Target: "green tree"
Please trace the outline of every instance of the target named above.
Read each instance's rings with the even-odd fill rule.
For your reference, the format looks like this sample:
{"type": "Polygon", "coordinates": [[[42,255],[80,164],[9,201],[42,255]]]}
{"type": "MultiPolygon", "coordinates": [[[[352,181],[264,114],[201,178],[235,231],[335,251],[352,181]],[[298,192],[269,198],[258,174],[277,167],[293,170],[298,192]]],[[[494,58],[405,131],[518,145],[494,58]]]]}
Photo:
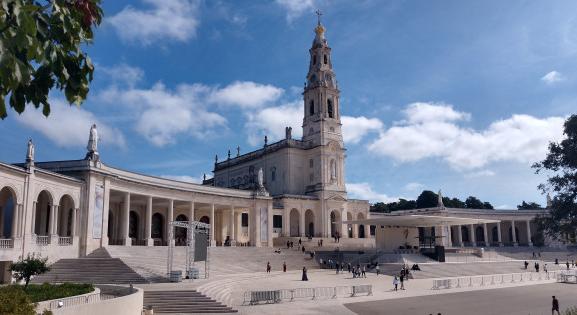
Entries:
{"type": "Polygon", "coordinates": [[[477,198],[473,196],[469,196],[465,201],[466,208],[473,209],[484,209],[484,205],[482,201],[477,198]]]}
{"type": "Polygon", "coordinates": [[[522,204],[518,205],[517,204],[517,209],[520,210],[526,210],[539,209],[543,209],[541,205],[535,202],[528,202],[522,201],[522,204]]]}
{"type": "Polygon", "coordinates": [[[437,207],[438,203],[438,196],[437,194],[433,192],[428,190],[424,190],[418,197],[416,201],[416,208],[428,208],[437,207]]]}
{"type": "Polygon", "coordinates": [[[0,287],[0,314],[27,315],[35,315],[35,305],[24,291],[21,286],[17,286],[13,285],[13,286],[0,287]]]}
{"type": "Polygon", "coordinates": [[[390,212],[388,205],[383,202],[376,202],[370,206],[370,210],[371,212],[386,213],[390,212]]]}
{"type": "Polygon", "coordinates": [[[26,104],[31,103],[37,108],[42,107],[42,112],[46,117],[51,113],[48,98],[49,91],[55,87],[64,92],[66,98],[69,103],[79,105],[86,99],[93,76],[94,67],[88,55],[81,50],[82,44],[89,43],[93,40],[93,27],[101,23],[102,13],[99,0],[1,0],[0,5],[0,118],[7,118],[6,99],[16,112],[21,113],[25,110],[26,104]]]}
{"type": "Polygon", "coordinates": [[[552,206],[548,215],[538,217],[536,221],[541,229],[549,236],[558,239],[563,235],[574,235],[577,228],[577,119],[577,115],[572,115],[564,122],[564,131],[565,139],[558,143],[553,142],[549,144],[549,151],[545,159],[532,165],[536,169],[536,173],[547,172],[548,178],[546,182],[539,185],[543,193],[551,192],[554,194],[552,200],[552,206]]]}
{"type": "Polygon", "coordinates": [[[443,203],[445,207],[452,208],[466,208],[466,204],[462,201],[460,199],[456,198],[443,197],[443,203]]]}
{"type": "Polygon", "coordinates": [[[32,277],[46,272],[50,270],[47,264],[47,258],[36,257],[30,254],[24,259],[22,259],[15,263],[11,264],[10,269],[13,273],[13,277],[19,281],[25,280],[25,290],[28,286],[29,282],[32,277]]]}
{"type": "Polygon", "coordinates": [[[487,202],[483,202],[483,209],[494,209],[494,208],[491,203],[487,202]]]}

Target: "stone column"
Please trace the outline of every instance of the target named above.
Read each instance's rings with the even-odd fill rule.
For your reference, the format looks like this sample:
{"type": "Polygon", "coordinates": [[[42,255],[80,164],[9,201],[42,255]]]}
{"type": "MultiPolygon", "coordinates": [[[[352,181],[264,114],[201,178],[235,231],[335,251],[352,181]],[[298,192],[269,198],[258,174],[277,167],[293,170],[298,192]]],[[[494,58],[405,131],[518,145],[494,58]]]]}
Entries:
{"type": "Polygon", "coordinates": [[[283,225],[282,232],[282,236],[289,237],[290,235],[291,226],[290,225],[290,215],[291,209],[286,208],[284,211],[283,216],[282,227],[283,225]]]}
{"type": "Polygon", "coordinates": [[[20,210],[18,204],[13,204],[13,209],[12,222],[11,227],[12,225],[11,232],[11,238],[14,240],[18,235],[18,219],[20,210]]]}
{"type": "Polygon", "coordinates": [[[267,228],[268,228],[267,235],[267,246],[269,247],[273,247],[273,210],[272,201],[269,201],[267,208],[267,214],[268,218],[267,219],[268,223],[267,228]]]}
{"type": "Polygon", "coordinates": [[[474,247],[476,246],[476,237],[475,228],[473,224],[470,224],[469,227],[469,237],[471,242],[471,246],[474,247]]]}
{"type": "Polygon", "coordinates": [[[353,238],[356,239],[358,238],[359,224],[354,224],[352,225],[353,233],[353,238]]]}
{"type": "MultiPolygon", "coordinates": [[[[170,238],[168,241],[172,243],[173,246],[175,242],[174,235],[174,227],[170,225],[170,221],[171,223],[174,219],[174,200],[170,199],[168,200],[167,219],[167,235],[170,235],[169,231],[172,230],[173,234],[172,232],[173,237],[171,241],[170,238]]],[[[167,244],[170,245],[172,244],[167,244]]]]}
{"type": "Polygon", "coordinates": [[[458,230],[458,234],[457,232],[458,240],[458,244],[461,248],[462,247],[464,246],[462,238],[462,226],[460,225],[457,226],[458,230]]]}
{"type": "Polygon", "coordinates": [[[53,205],[51,216],[50,220],[51,228],[49,232],[51,235],[51,244],[56,245],[57,245],[59,240],[58,229],[59,221],[58,223],[59,215],[59,210],[60,206],[58,205],[53,205]]]}
{"type": "Polygon", "coordinates": [[[37,234],[35,233],[36,221],[37,205],[37,201],[35,201],[33,202],[32,213],[32,220],[30,225],[31,227],[31,234],[37,234]]]}
{"type": "Polygon", "coordinates": [[[252,222],[251,227],[251,237],[250,242],[252,246],[261,247],[261,242],[260,235],[261,237],[260,228],[260,208],[256,207],[252,209],[251,210],[251,214],[249,215],[252,222]]]}
{"type": "Polygon", "coordinates": [[[129,224],[130,224],[129,220],[130,214],[130,193],[126,192],[124,196],[123,211],[123,220],[124,218],[123,227],[123,234],[122,236],[124,240],[124,245],[127,246],[131,246],[131,240],[129,236],[129,224]]]}
{"type": "MultiPolygon", "coordinates": [[[[343,238],[348,238],[348,225],[346,224],[341,224],[341,228],[340,237],[343,238]]],[[[345,209],[341,209],[341,223],[347,221],[347,212],[345,209]]]]}
{"type": "Polygon", "coordinates": [[[483,224],[484,238],[484,242],[486,247],[489,247],[490,246],[490,242],[488,238],[488,234],[487,225],[486,223],[483,224]]]}
{"type": "Polygon", "coordinates": [[[71,217],[71,236],[73,240],[76,235],[76,226],[77,218],[76,218],[78,211],[78,209],[73,209],[71,210],[73,213],[71,217]]]}
{"type": "Polygon", "coordinates": [[[210,217],[209,217],[211,229],[210,234],[211,235],[210,240],[210,246],[214,247],[215,246],[216,246],[215,236],[216,232],[215,226],[215,204],[213,203],[211,204],[210,213],[210,217]]]}
{"type": "Polygon", "coordinates": [[[18,204],[19,211],[18,214],[17,233],[17,237],[22,237],[24,226],[23,220],[24,216],[24,205],[22,204],[18,204]]]}
{"type": "Polygon", "coordinates": [[[305,212],[306,210],[301,209],[300,212],[300,219],[299,230],[300,228],[299,234],[300,232],[300,237],[305,237],[306,235],[305,218],[305,212]]]}
{"type": "Polygon", "coordinates": [[[498,245],[499,247],[503,246],[502,239],[501,229],[501,225],[500,223],[502,222],[498,222],[497,225],[497,231],[498,241],[498,245]]]}
{"type": "Polygon", "coordinates": [[[450,225],[448,226],[447,227],[448,232],[447,237],[448,243],[448,247],[452,247],[453,246],[452,241],[452,228],[450,225]]]}
{"type": "Polygon", "coordinates": [[[513,220],[511,220],[511,224],[512,238],[512,242],[514,247],[518,246],[516,234],[515,227],[515,221],[513,220]]]}
{"type": "Polygon", "coordinates": [[[188,213],[189,221],[190,222],[196,221],[195,220],[195,203],[194,201],[190,201],[189,210],[189,215],[188,213]]]}
{"type": "Polygon", "coordinates": [[[531,233],[530,220],[528,220],[527,222],[526,220],[527,237],[528,243],[527,241],[528,246],[533,246],[531,239],[531,233]]]}
{"type": "Polygon", "coordinates": [[[230,238],[231,246],[234,246],[235,244],[235,210],[233,205],[231,205],[230,208],[229,230],[229,234],[230,238]]]}
{"type": "Polygon", "coordinates": [[[145,221],[145,227],[144,232],[145,230],[144,239],[145,241],[147,246],[152,246],[154,245],[154,241],[151,237],[151,231],[152,209],[152,203],[153,199],[152,196],[147,196],[146,206],[145,221]]]}

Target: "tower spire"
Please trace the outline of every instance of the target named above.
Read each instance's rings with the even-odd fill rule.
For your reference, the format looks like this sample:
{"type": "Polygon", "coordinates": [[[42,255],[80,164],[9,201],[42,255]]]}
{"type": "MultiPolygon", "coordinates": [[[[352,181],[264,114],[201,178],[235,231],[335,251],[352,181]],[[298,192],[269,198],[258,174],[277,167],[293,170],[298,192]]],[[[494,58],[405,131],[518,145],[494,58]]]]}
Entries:
{"type": "Polygon", "coordinates": [[[318,21],[318,25],[321,25],[321,17],[323,14],[318,8],[315,12],[315,13],[317,16],[318,21]]]}

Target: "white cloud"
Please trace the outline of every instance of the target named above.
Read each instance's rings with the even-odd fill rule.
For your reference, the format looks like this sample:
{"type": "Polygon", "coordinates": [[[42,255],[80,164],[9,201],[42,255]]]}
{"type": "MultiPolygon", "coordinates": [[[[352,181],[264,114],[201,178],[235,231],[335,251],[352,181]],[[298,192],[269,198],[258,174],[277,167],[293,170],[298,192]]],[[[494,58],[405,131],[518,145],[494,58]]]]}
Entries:
{"type": "Polygon", "coordinates": [[[464,177],[467,178],[471,178],[488,177],[496,175],[497,174],[493,171],[489,170],[479,170],[481,171],[476,171],[464,174],[464,177]]]}
{"type": "Polygon", "coordinates": [[[266,85],[248,81],[237,81],[221,89],[214,91],[210,97],[210,101],[217,104],[234,105],[244,108],[253,108],[262,106],[266,104],[277,100],[283,93],[283,89],[275,87],[271,85],[266,85]]]}
{"type": "Polygon", "coordinates": [[[564,77],[560,72],[556,71],[551,71],[543,76],[541,79],[544,82],[549,85],[552,85],[556,83],[560,82],[564,80],[564,77]]]}
{"type": "Polygon", "coordinates": [[[316,1],[314,0],[276,0],[276,3],[282,7],[287,11],[287,21],[290,23],[296,18],[308,11],[313,12],[315,7],[316,1]]]}
{"type": "Polygon", "coordinates": [[[365,182],[359,183],[347,183],[346,186],[347,192],[350,197],[356,198],[364,200],[368,200],[372,202],[384,202],[386,203],[391,202],[398,201],[399,198],[391,197],[385,194],[375,192],[369,184],[365,182]]]}
{"type": "Polygon", "coordinates": [[[342,131],[345,144],[346,143],[350,143],[354,144],[359,142],[364,136],[370,132],[379,131],[383,128],[383,123],[379,119],[375,118],[367,118],[363,116],[357,117],[344,116],[341,118],[342,124],[342,131]]]}
{"type": "Polygon", "coordinates": [[[378,139],[368,146],[371,151],[384,156],[388,156],[400,162],[410,162],[432,157],[440,158],[446,161],[452,168],[465,170],[480,168],[491,162],[500,161],[514,161],[524,163],[531,163],[541,159],[545,156],[549,142],[561,140],[564,118],[560,117],[537,118],[527,115],[514,115],[507,119],[496,121],[490,124],[485,130],[479,131],[459,126],[457,122],[468,118],[469,114],[456,112],[448,105],[429,104],[423,105],[410,104],[404,112],[406,119],[381,133],[378,139]],[[421,110],[430,114],[428,118],[421,110]]]}
{"type": "Polygon", "coordinates": [[[15,117],[19,122],[25,125],[29,128],[40,132],[60,147],[81,147],[87,145],[90,127],[93,123],[97,124],[100,138],[100,143],[104,145],[111,145],[124,148],[126,144],[124,136],[120,130],[111,127],[98,120],[94,114],[79,107],[67,105],[63,100],[51,100],[51,112],[48,118],[43,115],[40,110],[36,110],[29,108],[22,114],[15,117]]]}
{"type": "Polygon", "coordinates": [[[202,183],[202,178],[200,177],[196,177],[185,175],[161,175],[160,177],[168,179],[173,180],[198,184],[202,183]]]}
{"type": "Polygon", "coordinates": [[[264,136],[267,135],[270,143],[284,138],[285,134],[285,127],[293,127],[292,138],[298,138],[302,137],[302,124],[303,110],[301,100],[274,107],[265,108],[259,111],[246,111],[247,118],[246,127],[249,134],[248,142],[252,145],[262,144],[264,136]]]}
{"type": "Polygon", "coordinates": [[[423,184],[416,182],[410,182],[404,186],[404,189],[407,191],[416,191],[421,189],[425,186],[423,184]]]}
{"type": "Polygon", "coordinates": [[[105,66],[97,65],[97,70],[96,74],[97,76],[101,73],[106,76],[105,80],[111,83],[116,84],[124,84],[130,87],[132,87],[138,83],[142,80],[144,76],[144,72],[141,68],[130,66],[124,63],[122,63],[109,67],[105,66]]]}
{"type": "Polygon", "coordinates": [[[140,89],[132,88],[122,90],[112,87],[102,93],[99,98],[108,103],[122,105],[130,109],[136,119],[135,130],[156,146],[162,146],[176,142],[176,137],[181,134],[186,134],[201,138],[214,134],[216,128],[225,128],[226,119],[219,114],[207,110],[204,100],[211,89],[203,85],[197,84],[190,85],[184,84],[180,85],[173,91],[166,88],[162,83],[158,83],[149,89],[140,89]]]}
{"type": "Polygon", "coordinates": [[[151,8],[147,10],[143,10],[137,9],[131,6],[127,6],[120,12],[106,19],[116,30],[120,37],[127,42],[138,43],[145,45],[149,45],[159,41],[170,40],[185,42],[196,35],[196,31],[199,24],[199,0],[142,0],[142,2],[148,4],[151,8]]]}

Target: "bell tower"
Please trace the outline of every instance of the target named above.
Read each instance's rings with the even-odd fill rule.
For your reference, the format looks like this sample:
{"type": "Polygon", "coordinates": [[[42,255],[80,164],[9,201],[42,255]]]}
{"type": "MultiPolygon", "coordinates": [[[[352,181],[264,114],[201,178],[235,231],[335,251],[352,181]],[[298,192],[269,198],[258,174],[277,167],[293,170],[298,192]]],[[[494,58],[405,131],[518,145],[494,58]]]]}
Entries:
{"type": "Polygon", "coordinates": [[[321,13],[317,10],[318,20],[317,25],[314,30],[315,34],[312,46],[309,50],[310,56],[309,68],[303,93],[304,103],[303,136],[303,141],[311,147],[318,147],[314,159],[320,162],[320,175],[317,182],[321,184],[321,190],[330,190],[345,193],[344,170],[344,162],[345,152],[341,128],[340,105],[339,96],[340,92],[338,88],[335,74],[332,63],[331,50],[325,37],[325,29],[320,20],[321,13]]]}

